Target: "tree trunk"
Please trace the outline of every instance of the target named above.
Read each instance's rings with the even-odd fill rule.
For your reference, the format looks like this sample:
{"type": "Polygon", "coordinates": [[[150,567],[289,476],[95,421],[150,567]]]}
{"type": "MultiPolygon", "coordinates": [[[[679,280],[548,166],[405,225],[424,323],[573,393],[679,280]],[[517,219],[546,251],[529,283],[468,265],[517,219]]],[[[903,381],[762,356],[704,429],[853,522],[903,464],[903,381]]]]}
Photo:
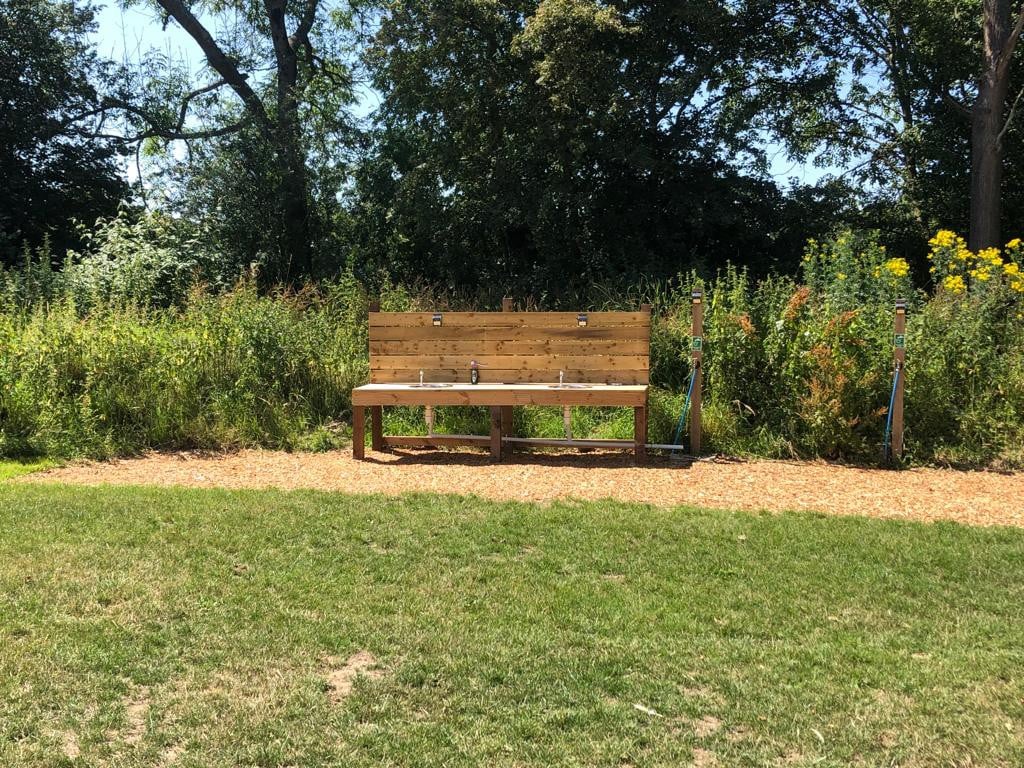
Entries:
{"type": "Polygon", "coordinates": [[[279,171],[282,177],[279,192],[278,208],[281,219],[279,226],[281,249],[288,262],[282,277],[284,281],[290,282],[299,277],[311,277],[313,272],[312,220],[309,203],[308,175],[306,169],[304,153],[294,137],[281,137],[277,150],[279,171]]]}
{"type": "Polygon", "coordinates": [[[972,153],[970,187],[970,209],[969,246],[973,251],[1001,245],[1000,221],[1001,217],[1001,186],[1003,171],[1003,152],[1001,136],[1004,125],[1003,113],[1005,108],[1009,77],[1009,61],[1012,50],[1009,0],[984,0],[983,41],[983,70],[978,82],[978,94],[971,111],[971,137],[972,153]]]}
{"type": "MultiPolygon", "coordinates": [[[[312,226],[305,152],[302,143],[298,112],[298,55],[286,28],[286,0],[264,0],[277,63],[277,126],[275,140],[278,165],[281,176],[279,203],[281,250],[288,260],[283,279],[290,281],[299,276],[310,277],[313,271],[312,226]]],[[[307,13],[313,13],[317,4],[313,0],[306,5],[307,13]]]]}

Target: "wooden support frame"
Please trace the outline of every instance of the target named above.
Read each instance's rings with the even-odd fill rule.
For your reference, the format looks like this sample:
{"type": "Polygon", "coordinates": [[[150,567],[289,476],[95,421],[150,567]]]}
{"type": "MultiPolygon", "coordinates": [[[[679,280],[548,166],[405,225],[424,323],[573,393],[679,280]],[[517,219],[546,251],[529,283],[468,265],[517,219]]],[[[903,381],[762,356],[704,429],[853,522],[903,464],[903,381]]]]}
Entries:
{"type": "Polygon", "coordinates": [[[897,379],[893,403],[891,445],[892,456],[897,459],[902,458],[904,451],[904,395],[905,391],[906,325],[907,301],[903,299],[897,299],[895,303],[894,330],[894,375],[897,379]]]}
{"type": "Polygon", "coordinates": [[[691,396],[689,417],[690,423],[690,453],[695,456],[700,454],[702,446],[702,403],[703,381],[703,291],[696,287],[691,293],[691,362],[694,379],[693,390],[691,396]]]}
{"type": "Polygon", "coordinates": [[[646,455],[651,306],[644,304],[638,312],[515,312],[513,299],[505,297],[500,312],[462,312],[402,313],[380,312],[378,302],[369,302],[371,383],[353,389],[353,457],[365,458],[366,407],[370,409],[371,446],[376,452],[399,447],[433,447],[467,445],[487,448],[494,461],[510,454],[515,444],[554,444],[589,450],[593,441],[536,441],[513,437],[514,405],[603,406],[634,407],[634,433],[632,441],[604,441],[597,446],[632,448],[639,460],[646,455]],[[489,412],[489,434],[483,435],[384,436],[383,407],[387,405],[440,406],[485,406],[489,412]],[[468,381],[467,370],[480,365],[480,382],[468,381]]]}
{"type": "MultiPolygon", "coordinates": [[[[504,435],[511,437],[515,435],[513,423],[514,415],[514,408],[511,404],[506,406],[501,406],[501,427],[504,435]]],[[[514,311],[514,301],[512,297],[505,296],[502,300],[502,312],[510,312],[514,311]]],[[[510,458],[514,451],[514,443],[505,443],[503,447],[503,457],[510,458]]]]}

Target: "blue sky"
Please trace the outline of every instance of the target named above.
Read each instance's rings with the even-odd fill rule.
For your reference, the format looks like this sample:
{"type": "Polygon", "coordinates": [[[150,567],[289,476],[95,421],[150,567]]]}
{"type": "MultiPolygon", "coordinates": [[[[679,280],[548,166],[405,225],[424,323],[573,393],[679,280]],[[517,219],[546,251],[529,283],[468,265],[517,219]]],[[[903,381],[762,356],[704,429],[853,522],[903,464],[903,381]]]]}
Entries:
{"type": "MultiPolygon", "coordinates": [[[[164,29],[155,13],[147,7],[134,6],[123,10],[116,2],[102,7],[97,16],[98,28],[95,38],[99,53],[116,61],[137,61],[147,50],[156,49],[169,56],[188,63],[197,72],[205,61],[197,46],[187,34],[172,22],[164,29]]],[[[779,184],[786,185],[791,178],[803,184],[812,184],[830,172],[835,173],[841,169],[818,168],[814,165],[790,161],[781,147],[770,143],[767,149],[772,160],[770,171],[779,184]]],[[[368,114],[377,104],[377,93],[368,92],[356,114],[368,114]]]]}

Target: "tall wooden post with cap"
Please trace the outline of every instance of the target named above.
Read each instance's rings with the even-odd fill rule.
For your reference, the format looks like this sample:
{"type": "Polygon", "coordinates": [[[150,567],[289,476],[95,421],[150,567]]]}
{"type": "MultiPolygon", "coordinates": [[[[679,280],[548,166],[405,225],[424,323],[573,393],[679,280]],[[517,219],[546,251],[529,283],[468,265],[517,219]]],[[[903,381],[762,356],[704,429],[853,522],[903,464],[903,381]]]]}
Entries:
{"type": "MultiPolygon", "coordinates": [[[[514,436],[513,423],[513,406],[502,406],[500,412],[501,429],[504,436],[514,436]]],[[[502,312],[510,312],[514,311],[514,298],[506,296],[502,298],[502,312]]],[[[512,443],[504,443],[502,447],[502,453],[506,458],[512,454],[513,448],[512,443]]]]}
{"type": "Polygon", "coordinates": [[[691,299],[692,326],[691,333],[691,357],[692,375],[694,379],[690,407],[690,452],[694,455],[699,455],[701,448],[702,422],[702,398],[703,376],[702,364],[703,348],[703,294],[701,289],[696,288],[692,290],[691,299]]]}
{"type": "Polygon", "coordinates": [[[893,398],[892,409],[891,452],[894,458],[901,458],[904,450],[904,406],[907,302],[906,299],[897,299],[895,303],[894,334],[894,341],[895,389],[893,398]]]}

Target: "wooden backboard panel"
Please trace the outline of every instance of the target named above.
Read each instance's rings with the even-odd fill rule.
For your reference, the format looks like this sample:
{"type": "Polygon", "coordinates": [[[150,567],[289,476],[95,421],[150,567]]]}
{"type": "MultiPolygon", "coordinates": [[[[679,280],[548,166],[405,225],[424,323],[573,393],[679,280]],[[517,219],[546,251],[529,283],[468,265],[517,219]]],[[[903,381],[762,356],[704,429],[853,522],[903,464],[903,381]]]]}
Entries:
{"type": "Polygon", "coordinates": [[[468,383],[471,361],[478,361],[481,382],[516,384],[558,382],[560,371],[564,372],[566,382],[630,384],[648,384],[649,375],[650,312],[586,312],[586,327],[580,327],[577,312],[441,312],[441,326],[433,325],[434,313],[394,313],[372,312],[369,317],[371,383],[416,383],[422,369],[425,381],[468,383]]]}

